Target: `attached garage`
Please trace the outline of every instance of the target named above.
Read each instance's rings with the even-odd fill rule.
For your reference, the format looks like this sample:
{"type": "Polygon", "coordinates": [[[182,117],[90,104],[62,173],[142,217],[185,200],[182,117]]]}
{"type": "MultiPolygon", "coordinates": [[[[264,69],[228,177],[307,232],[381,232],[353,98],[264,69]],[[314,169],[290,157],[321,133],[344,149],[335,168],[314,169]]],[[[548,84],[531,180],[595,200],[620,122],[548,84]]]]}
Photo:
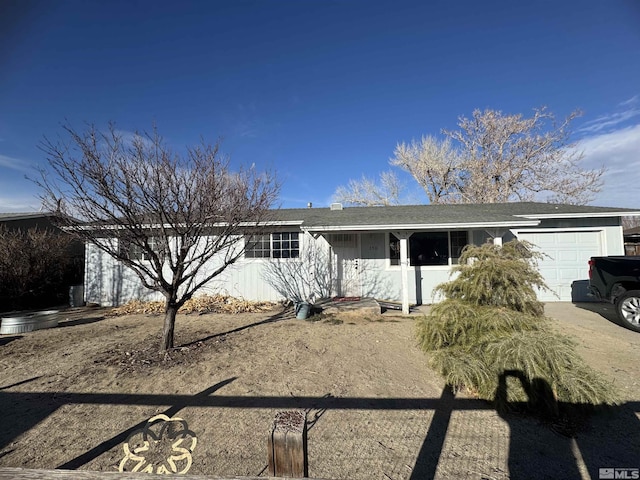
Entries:
{"type": "MultiPolygon", "coordinates": [[[[600,228],[595,230],[555,231],[536,231],[518,232],[517,237],[535,245],[539,251],[545,254],[545,258],[539,262],[540,271],[550,289],[557,295],[547,291],[540,293],[540,300],[545,301],[571,301],[586,294],[585,284],[588,279],[588,261],[591,256],[599,256],[604,254],[603,243],[604,234],[600,228]]],[[[586,301],[586,298],[579,298],[586,301]]]]}

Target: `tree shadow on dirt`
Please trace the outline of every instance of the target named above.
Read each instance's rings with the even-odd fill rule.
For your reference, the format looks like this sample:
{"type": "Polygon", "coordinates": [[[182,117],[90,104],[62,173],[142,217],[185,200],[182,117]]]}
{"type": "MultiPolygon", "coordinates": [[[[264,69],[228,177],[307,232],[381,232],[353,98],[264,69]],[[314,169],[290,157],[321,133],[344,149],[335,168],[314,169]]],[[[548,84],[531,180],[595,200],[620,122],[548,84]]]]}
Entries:
{"type": "MultiPolygon", "coordinates": [[[[86,464],[111,449],[126,441],[132,433],[140,429],[147,423],[146,419],[139,423],[120,433],[102,442],[95,447],[79,456],[60,465],[56,469],[77,469],[86,464]]],[[[233,377],[216,384],[200,392],[192,397],[196,401],[200,398],[206,397],[223,387],[234,381],[237,378],[233,377]]],[[[170,418],[174,416],[181,410],[187,406],[184,404],[177,403],[161,413],[170,418]]]]}
{"type": "Polygon", "coordinates": [[[633,411],[640,411],[640,401],[618,406],[594,406],[557,401],[549,383],[543,378],[528,380],[522,371],[508,370],[500,375],[494,402],[502,419],[508,423],[510,429],[509,442],[509,471],[511,479],[527,479],[531,477],[581,479],[585,477],[585,467],[590,478],[599,478],[599,468],[635,467],[640,451],[640,422],[633,411]],[[508,400],[507,381],[509,377],[520,383],[528,398],[528,402],[513,402],[508,400]],[[629,445],[637,445],[635,451],[629,445]]]}
{"type": "Polygon", "coordinates": [[[104,316],[99,316],[95,317],[89,317],[79,318],[71,320],[63,320],[58,323],[58,328],[63,328],[75,326],[96,323],[107,318],[104,316]]]}
{"type": "Polygon", "coordinates": [[[223,332],[218,333],[183,344],[178,347],[188,347],[211,340],[259,326],[283,320],[290,319],[294,317],[293,309],[290,307],[285,307],[280,312],[269,317],[263,320],[239,327],[223,332]]]}
{"type": "Polygon", "coordinates": [[[0,391],[2,390],[6,390],[11,388],[29,383],[38,379],[42,377],[43,376],[37,376],[16,383],[1,387],[0,386],[0,391]]]}

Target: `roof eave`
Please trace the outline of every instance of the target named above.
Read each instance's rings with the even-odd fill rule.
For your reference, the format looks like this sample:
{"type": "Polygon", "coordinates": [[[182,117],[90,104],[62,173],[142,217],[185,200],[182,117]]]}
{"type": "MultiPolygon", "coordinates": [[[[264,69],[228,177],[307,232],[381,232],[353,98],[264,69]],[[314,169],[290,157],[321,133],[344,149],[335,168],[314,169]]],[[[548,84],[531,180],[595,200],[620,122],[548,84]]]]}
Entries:
{"type": "Polygon", "coordinates": [[[516,217],[532,219],[552,219],[579,218],[612,217],[640,216],[640,211],[613,211],[609,212],[601,212],[579,213],[564,213],[542,214],[523,214],[513,215],[516,217]]]}
{"type": "Polygon", "coordinates": [[[528,226],[537,226],[541,223],[535,219],[530,221],[508,222],[460,222],[456,223],[420,224],[386,224],[382,225],[378,224],[360,225],[336,225],[314,226],[301,226],[302,230],[310,232],[349,231],[382,231],[405,230],[431,230],[454,229],[470,229],[493,228],[499,227],[508,228],[528,226]]]}

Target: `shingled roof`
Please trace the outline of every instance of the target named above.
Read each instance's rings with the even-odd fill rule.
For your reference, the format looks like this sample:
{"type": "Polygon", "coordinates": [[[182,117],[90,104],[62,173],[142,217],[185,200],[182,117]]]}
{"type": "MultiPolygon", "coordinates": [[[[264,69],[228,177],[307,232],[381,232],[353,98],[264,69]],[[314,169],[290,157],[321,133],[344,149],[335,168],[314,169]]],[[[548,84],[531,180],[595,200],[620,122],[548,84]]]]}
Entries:
{"type": "Polygon", "coordinates": [[[51,217],[56,214],[49,212],[18,212],[4,213],[0,212],[0,222],[9,221],[23,220],[33,218],[40,218],[51,217]]]}
{"type": "Polygon", "coordinates": [[[281,209],[273,212],[273,220],[283,222],[300,222],[302,230],[315,231],[344,230],[377,230],[383,228],[409,229],[414,228],[512,227],[521,226],[534,226],[539,224],[542,218],[570,218],[639,215],[640,211],[631,209],[528,202],[514,203],[437,205],[416,205],[365,207],[347,207],[333,210],[329,208],[281,209]]]}

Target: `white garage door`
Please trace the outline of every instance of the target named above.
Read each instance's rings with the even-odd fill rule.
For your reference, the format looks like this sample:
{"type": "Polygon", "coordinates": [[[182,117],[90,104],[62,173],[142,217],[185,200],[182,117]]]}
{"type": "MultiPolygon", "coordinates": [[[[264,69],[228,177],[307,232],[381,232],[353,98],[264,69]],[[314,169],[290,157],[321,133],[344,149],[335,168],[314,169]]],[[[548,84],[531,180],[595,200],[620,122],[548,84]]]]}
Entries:
{"type": "Polygon", "coordinates": [[[540,271],[548,286],[557,294],[559,298],[548,292],[539,292],[540,301],[558,301],[585,300],[586,288],[588,281],[588,261],[591,256],[598,256],[602,254],[600,231],[565,231],[563,232],[522,232],[517,236],[521,240],[525,240],[535,245],[538,249],[550,257],[539,262],[540,271]]]}

